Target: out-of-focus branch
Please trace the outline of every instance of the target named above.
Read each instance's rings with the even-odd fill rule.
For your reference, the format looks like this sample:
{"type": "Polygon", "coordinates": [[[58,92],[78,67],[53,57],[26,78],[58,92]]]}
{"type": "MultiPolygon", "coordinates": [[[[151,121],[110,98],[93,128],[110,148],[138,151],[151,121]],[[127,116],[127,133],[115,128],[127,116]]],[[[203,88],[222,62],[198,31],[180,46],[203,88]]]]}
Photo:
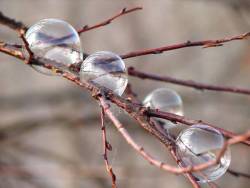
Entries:
{"type": "Polygon", "coordinates": [[[250,36],[250,32],[243,34],[232,37],[225,38],[223,39],[211,40],[197,41],[193,42],[189,41],[182,43],[156,48],[142,50],[130,52],[122,55],[120,56],[124,59],[135,57],[152,54],[159,54],[168,51],[173,50],[190,47],[201,46],[204,48],[212,47],[216,47],[221,46],[225,43],[236,40],[241,40],[245,39],[250,36]]]}
{"type": "Polygon", "coordinates": [[[99,23],[92,26],[85,25],[82,29],[78,30],[78,34],[80,34],[87,31],[99,28],[100,27],[110,24],[113,20],[117,19],[117,18],[129,13],[139,10],[143,9],[141,8],[143,7],[133,7],[135,8],[126,9],[128,8],[123,8],[120,12],[109,18],[99,23]]]}
{"type": "Polygon", "coordinates": [[[228,169],[227,172],[232,175],[236,177],[241,177],[250,179],[250,174],[245,173],[236,171],[232,169],[228,169]]]}
{"type": "Polygon", "coordinates": [[[147,79],[152,80],[165,82],[189,87],[200,90],[209,90],[223,92],[236,93],[241,94],[250,95],[250,89],[240,88],[237,87],[223,86],[214,85],[201,83],[194,81],[190,80],[186,80],[178,79],[168,76],[161,76],[154,74],[147,73],[137,70],[133,67],[129,67],[128,69],[128,73],[129,75],[143,79],[147,79]]]}
{"type": "Polygon", "coordinates": [[[10,18],[6,16],[1,12],[0,13],[0,24],[5,25],[8,27],[17,31],[19,31],[23,29],[23,30],[27,30],[27,28],[22,22],[18,21],[17,21],[14,19],[10,18]]]}

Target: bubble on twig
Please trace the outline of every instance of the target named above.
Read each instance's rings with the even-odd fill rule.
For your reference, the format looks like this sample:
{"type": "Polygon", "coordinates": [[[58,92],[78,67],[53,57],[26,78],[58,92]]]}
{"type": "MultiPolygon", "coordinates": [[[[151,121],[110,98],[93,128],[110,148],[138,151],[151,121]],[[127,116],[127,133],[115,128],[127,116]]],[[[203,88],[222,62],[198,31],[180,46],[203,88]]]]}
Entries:
{"type": "MultiPolygon", "coordinates": [[[[81,45],[79,36],[76,30],[68,23],[62,20],[56,19],[44,19],[31,26],[28,30],[25,35],[27,41],[30,49],[36,56],[52,60],[56,63],[57,67],[61,69],[67,69],[73,64],[81,62],[83,58],[81,45]]],[[[31,65],[34,69],[44,74],[50,75],[54,75],[54,72],[45,68],[41,66],[35,65],[31,65]]]]}
{"type": "MultiPolygon", "coordinates": [[[[185,130],[181,132],[176,141],[176,150],[178,158],[181,160],[181,166],[185,167],[189,166],[193,166],[203,164],[207,162],[214,161],[223,147],[225,142],[223,135],[219,131],[212,127],[206,125],[198,124],[192,126],[185,130]]],[[[221,158],[220,157],[219,163],[201,171],[191,173],[196,178],[198,182],[202,183],[206,183],[217,179],[221,177],[227,170],[230,164],[231,160],[231,153],[229,147],[221,158]]]]}
{"type": "MultiPolygon", "coordinates": [[[[158,88],[150,93],[146,96],[143,102],[144,106],[175,114],[179,115],[183,115],[183,103],[181,98],[179,94],[175,91],[171,89],[167,88],[158,88]]],[[[170,129],[176,127],[176,124],[172,123],[171,121],[159,118],[154,118],[169,134],[170,129]]]]}
{"type": "Polygon", "coordinates": [[[90,81],[111,90],[116,94],[121,96],[126,88],[128,81],[125,64],[123,60],[117,55],[114,53],[106,51],[100,51],[102,52],[97,52],[88,56],[84,61],[82,64],[81,68],[80,75],[81,80],[88,81],[90,81]]]}

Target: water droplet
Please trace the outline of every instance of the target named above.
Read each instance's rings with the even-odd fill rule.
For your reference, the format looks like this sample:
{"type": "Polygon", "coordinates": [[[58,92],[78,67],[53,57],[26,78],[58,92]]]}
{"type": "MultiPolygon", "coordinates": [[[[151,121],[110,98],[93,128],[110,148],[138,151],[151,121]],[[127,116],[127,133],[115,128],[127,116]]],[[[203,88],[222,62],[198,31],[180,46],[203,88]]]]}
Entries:
{"type": "MultiPolygon", "coordinates": [[[[215,160],[220,150],[223,146],[225,141],[223,135],[219,131],[212,127],[206,125],[198,124],[192,126],[185,130],[181,132],[176,141],[176,145],[177,147],[176,151],[178,156],[182,162],[182,166],[186,167],[187,166],[193,166],[205,163],[209,161],[215,160]]],[[[229,148],[227,148],[226,152],[221,158],[219,164],[210,167],[204,170],[197,172],[192,173],[197,179],[199,183],[204,183],[215,180],[222,176],[225,173],[229,166],[231,161],[231,153],[229,148]]]]}
{"type": "MultiPolygon", "coordinates": [[[[77,32],[71,25],[66,22],[62,20],[56,19],[43,19],[32,26],[28,29],[25,35],[26,40],[29,44],[29,47],[34,54],[39,57],[50,59],[54,61],[63,69],[67,70],[69,65],[76,63],[81,62],[83,57],[82,52],[80,40],[79,36],[77,32]]],[[[55,74],[54,72],[43,67],[35,65],[31,65],[34,69],[44,74],[51,75],[55,74]]]]}
{"type": "Polygon", "coordinates": [[[90,81],[91,81],[98,84],[111,90],[116,94],[121,96],[126,88],[128,80],[126,72],[126,69],[124,61],[117,55],[111,52],[103,51],[99,52],[97,52],[88,56],[84,61],[82,64],[81,69],[80,76],[81,80],[90,81]]]}
{"type": "MultiPolygon", "coordinates": [[[[183,105],[182,100],[178,93],[171,89],[165,88],[158,88],[150,93],[146,96],[143,102],[144,106],[149,107],[155,109],[159,109],[159,110],[175,114],[179,115],[183,115],[183,105]]],[[[167,120],[159,118],[154,118],[162,127],[168,131],[176,126],[175,124],[167,120]]]]}

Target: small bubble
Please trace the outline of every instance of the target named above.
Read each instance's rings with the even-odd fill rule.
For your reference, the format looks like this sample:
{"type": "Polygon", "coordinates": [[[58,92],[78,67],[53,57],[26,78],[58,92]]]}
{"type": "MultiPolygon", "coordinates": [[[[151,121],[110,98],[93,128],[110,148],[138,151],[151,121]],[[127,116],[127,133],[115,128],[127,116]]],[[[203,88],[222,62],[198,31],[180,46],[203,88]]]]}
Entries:
{"type": "MultiPolygon", "coordinates": [[[[161,111],[167,112],[179,115],[183,115],[183,103],[181,98],[179,94],[173,90],[172,89],[164,88],[158,88],[150,93],[146,96],[143,102],[144,106],[149,107],[154,109],[158,109],[161,111]]],[[[159,118],[154,118],[162,127],[168,131],[176,126],[175,124],[167,120],[159,118]]]]}

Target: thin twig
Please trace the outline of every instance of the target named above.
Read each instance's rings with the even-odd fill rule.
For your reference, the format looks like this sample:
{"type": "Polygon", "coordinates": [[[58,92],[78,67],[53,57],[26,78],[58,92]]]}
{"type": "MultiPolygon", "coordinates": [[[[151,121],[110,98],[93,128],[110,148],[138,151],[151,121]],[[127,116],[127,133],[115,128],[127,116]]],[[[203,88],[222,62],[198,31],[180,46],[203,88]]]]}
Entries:
{"type": "Polygon", "coordinates": [[[21,30],[19,29],[27,30],[27,28],[22,22],[18,21],[17,21],[14,19],[10,18],[6,16],[1,12],[0,13],[0,24],[5,25],[8,27],[17,31],[21,30]]]}
{"type": "Polygon", "coordinates": [[[121,11],[110,18],[92,26],[85,25],[82,29],[78,30],[78,33],[79,35],[84,32],[98,28],[109,24],[114,20],[118,18],[119,17],[124,15],[135,11],[140,10],[143,8],[141,7],[136,7],[129,9],[125,8],[124,7],[121,11]]]}
{"type": "Polygon", "coordinates": [[[28,64],[30,64],[31,61],[33,56],[33,52],[31,50],[29,46],[29,44],[24,35],[25,34],[25,30],[20,30],[19,33],[20,37],[22,40],[24,44],[25,49],[26,49],[29,55],[28,60],[25,62],[28,64]]]}
{"type": "Polygon", "coordinates": [[[204,48],[222,46],[224,43],[236,40],[241,40],[245,39],[250,36],[250,32],[243,34],[232,37],[225,38],[223,39],[211,40],[197,41],[193,42],[189,41],[182,43],[171,45],[161,47],[157,48],[148,49],[130,52],[125,54],[121,55],[121,58],[125,59],[135,57],[152,54],[159,54],[167,51],[174,50],[182,48],[198,46],[202,46],[204,48]]]}
{"type": "Polygon", "coordinates": [[[106,169],[110,176],[112,180],[112,188],[117,188],[116,181],[116,177],[113,171],[112,167],[109,163],[108,157],[107,150],[111,150],[112,146],[108,143],[106,133],[106,128],[104,122],[104,115],[105,113],[103,108],[101,108],[101,128],[102,132],[103,148],[103,155],[105,163],[106,169]]]}
{"type": "Polygon", "coordinates": [[[8,44],[4,42],[1,42],[0,40],[0,51],[4,53],[17,58],[21,60],[25,60],[25,58],[21,51],[17,50],[16,50],[14,45],[8,44]]]}
{"type": "Polygon", "coordinates": [[[228,169],[227,172],[232,175],[236,177],[241,177],[250,179],[250,174],[245,173],[236,171],[232,169],[228,169]]]}
{"type": "MultiPolygon", "coordinates": [[[[200,186],[193,175],[191,174],[193,173],[189,172],[185,174],[188,179],[191,183],[194,188],[200,188],[200,186]]],[[[169,149],[171,155],[178,165],[181,165],[181,162],[178,158],[176,154],[176,151],[172,148],[169,149]]]]}
{"type": "Polygon", "coordinates": [[[161,76],[153,74],[147,73],[137,70],[133,67],[129,67],[128,69],[128,73],[130,76],[139,77],[137,78],[147,79],[165,82],[175,84],[189,87],[194,88],[200,90],[209,90],[223,92],[237,93],[240,94],[250,95],[250,89],[241,88],[228,86],[220,86],[208,84],[201,83],[194,81],[190,80],[186,80],[178,79],[168,76],[161,76]]]}
{"type": "MultiPolygon", "coordinates": [[[[188,119],[187,117],[174,114],[153,109],[149,109],[149,108],[144,112],[149,116],[156,117],[169,120],[169,121],[182,123],[189,126],[197,124],[202,124],[210,126],[216,129],[221,132],[224,136],[228,138],[232,138],[236,136],[236,134],[227,130],[221,128],[213,125],[209,123],[207,123],[201,120],[196,120],[188,119]]],[[[246,145],[250,146],[250,140],[245,140],[241,142],[244,143],[246,145]]]]}

